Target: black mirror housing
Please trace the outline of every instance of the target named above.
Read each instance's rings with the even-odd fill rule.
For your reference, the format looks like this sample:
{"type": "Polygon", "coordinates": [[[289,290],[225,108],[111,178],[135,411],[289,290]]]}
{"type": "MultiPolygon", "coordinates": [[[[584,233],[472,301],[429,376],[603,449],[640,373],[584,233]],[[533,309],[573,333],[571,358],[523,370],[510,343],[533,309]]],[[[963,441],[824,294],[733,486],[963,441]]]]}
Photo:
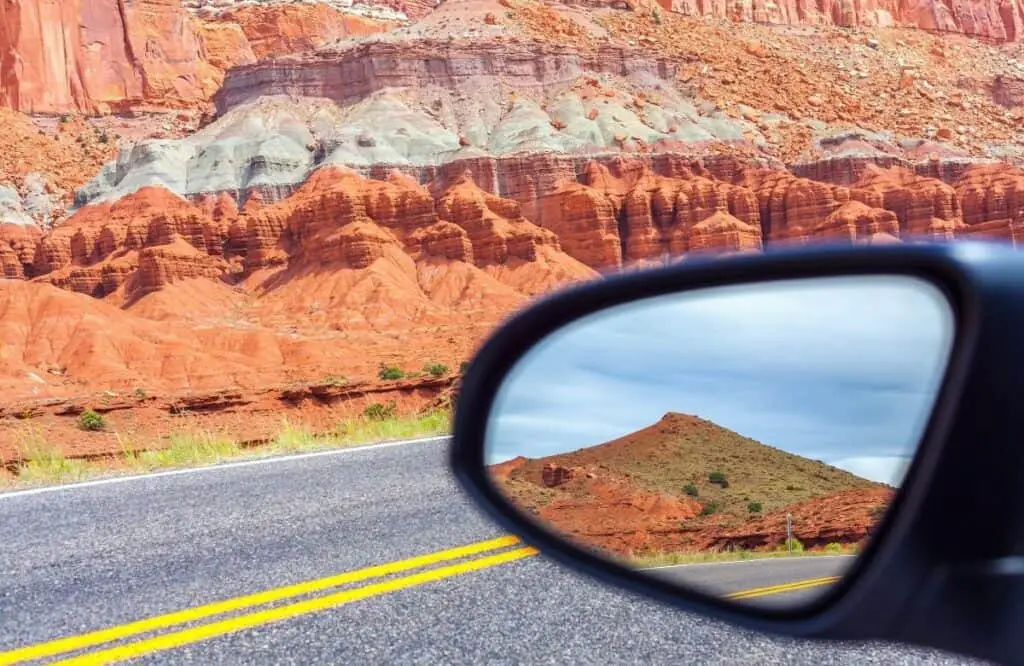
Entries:
{"type": "Polygon", "coordinates": [[[700,259],[662,268],[612,276],[567,288],[544,298],[512,317],[483,345],[464,374],[456,412],[450,462],[457,479],[475,502],[499,524],[553,559],[610,584],[690,612],[702,613],[749,629],[796,637],[836,640],[893,640],[1008,663],[1024,663],[1024,584],[1024,413],[1016,403],[1024,378],[1024,286],[1024,259],[1003,244],[914,244],[880,247],[823,246],[725,258],[700,259]],[[816,603],[789,613],[737,607],[724,601],[664,585],[567,542],[515,510],[485,474],[484,440],[495,396],[515,362],[546,336],[585,315],[642,298],[712,287],[816,277],[874,274],[914,276],[935,285],[949,300],[956,326],[952,355],[919,448],[883,522],[846,577],[816,603]]]}

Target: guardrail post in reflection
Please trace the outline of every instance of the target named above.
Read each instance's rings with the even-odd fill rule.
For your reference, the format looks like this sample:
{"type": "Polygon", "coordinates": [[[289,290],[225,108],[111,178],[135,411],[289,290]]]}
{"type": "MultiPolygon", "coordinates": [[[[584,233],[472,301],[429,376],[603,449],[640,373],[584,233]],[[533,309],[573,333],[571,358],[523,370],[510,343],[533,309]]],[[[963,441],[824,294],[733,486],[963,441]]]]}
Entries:
{"type": "Polygon", "coordinates": [[[786,536],[787,549],[791,554],[793,549],[792,538],[792,525],[791,514],[787,512],[786,523],[786,528],[787,538],[786,536]]]}

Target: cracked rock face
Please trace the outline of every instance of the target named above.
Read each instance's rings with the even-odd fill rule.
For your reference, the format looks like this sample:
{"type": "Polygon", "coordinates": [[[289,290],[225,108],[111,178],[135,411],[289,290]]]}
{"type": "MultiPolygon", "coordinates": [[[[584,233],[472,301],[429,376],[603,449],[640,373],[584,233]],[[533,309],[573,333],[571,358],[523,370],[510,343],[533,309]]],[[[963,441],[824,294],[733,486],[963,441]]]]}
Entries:
{"type": "Polygon", "coordinates": [[[148,100],[164,100],[184,107],[206,99],[219,87],[222,73],[203,59],[201,43],[192,20],[177,0],[138,0],[127,4],[113,0],[46,2],[39,0],[12,0],[4,4],[0,29],[0,46],[8,55],[0,66],[0,98],[8,108],[28,112],[58,113],[76,110],[98,112],[148,100]]]}

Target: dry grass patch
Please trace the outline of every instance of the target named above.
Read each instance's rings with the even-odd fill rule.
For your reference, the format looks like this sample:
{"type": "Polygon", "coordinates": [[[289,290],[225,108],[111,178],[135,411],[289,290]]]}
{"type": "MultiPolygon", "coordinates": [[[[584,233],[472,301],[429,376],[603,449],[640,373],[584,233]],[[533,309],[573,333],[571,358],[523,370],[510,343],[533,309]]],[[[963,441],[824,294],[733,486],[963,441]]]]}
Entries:
{"type": "Polygon", "coordinates": [[[172,432],[156,437],[139,437],[120,432],[114,433],[120,445],[120,454],[107,458],[90,460],[66,457],[59,446],[46,440],[39,430],[29,425],[21,426],[17,434],[20,463],[7,466],[10,471],[6,482],[0,481],[0,490],[57,485],[118,475],[207,466],[224,462],[303,452],[338,449],[373,443],[445,435],[451,432],[451,412],[437,411],[421,414],[399,415],[389,404],[353,417],[343,419],[325,432],[315,430],[307,424],[283,418],[278,432],[266,442],[256,444],[239,442],[227,429],[200,427],[194,419],[182,417],[172,432]]]}

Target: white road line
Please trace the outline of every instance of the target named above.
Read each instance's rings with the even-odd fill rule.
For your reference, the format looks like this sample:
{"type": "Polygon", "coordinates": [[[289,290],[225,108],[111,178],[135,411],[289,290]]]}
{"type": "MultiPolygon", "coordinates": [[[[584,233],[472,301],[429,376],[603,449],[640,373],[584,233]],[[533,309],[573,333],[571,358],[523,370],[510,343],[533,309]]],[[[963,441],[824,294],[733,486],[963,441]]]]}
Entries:
{"type": "Polygon", "coordinates": [[[391,441],[355,447],[335,449],[305,453],[274,456],[215,464],[199,467],[123,476],[117,476],[72,484],[52,486],[0,493],[0,501],[15,498],[48,493],[71,491],[91,487],[188,474],[212,472],[241,467],[286,462],[311,458],[339,455],[369,450],[439,441],[450,439],[449,435],[437,436],[407,440],[391,441]]]}
{"type": "Polygon", "coordinates": [[[841,554],[837,555],[809,555],[793,557],[782,556],[778,557],[755,558],[744,560],[734,560],[718,562],[702,562],[641,568],[635,569],[638,571],[647,571],[677,568],[705,566],[713,566],[735,564],[746,564],[776,561],[813,560],[837,558],[845,558],[856,557],[856,555],[848,554],[841,554]]]}

